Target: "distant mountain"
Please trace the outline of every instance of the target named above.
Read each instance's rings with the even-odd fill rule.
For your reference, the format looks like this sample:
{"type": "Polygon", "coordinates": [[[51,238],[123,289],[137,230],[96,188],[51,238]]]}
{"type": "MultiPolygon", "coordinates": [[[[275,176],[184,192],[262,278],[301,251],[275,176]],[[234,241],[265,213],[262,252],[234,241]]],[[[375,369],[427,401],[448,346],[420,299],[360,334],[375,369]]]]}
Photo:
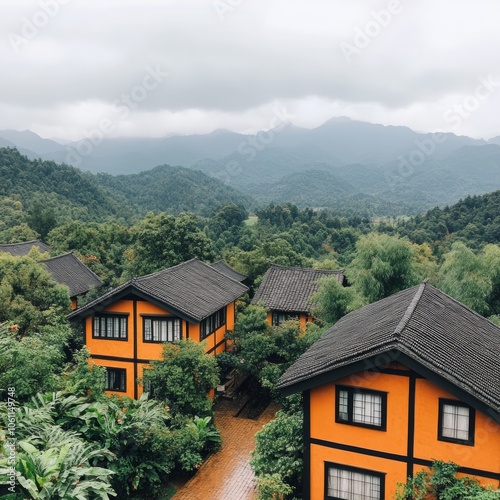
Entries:
{"type": "Polygon", "coordinates": [[[5,139],[14,144],[19,150],[27,150],[40,156],[59,151],[63,148],[63,145],[52,140],[42,138],[35,133],[28,130],[24,131],[4,130],[0,132],[0,137],[5,139]]]}
{"type": "Polygon", "coordinates": [[[468,194],[479,194],[500,188],[499,173],[500,165],[496,148],[500,147],[500,136],[487,142],[449,133],[438,135],[417,133],[406,127],[372,124],[340,117],[332,119],[315,129],[304,129],[290,124],[253,135],[246,135],[220,130],[204,135],[175,136],[163,138],[107,139],[90,148],[83,148],[82,144],[69,144],[53,150],[59,143],[42,139],[25,132],[9,135],[3,139],[27,148],[24,152],[31,158],[41,157],[69,163],[94,173],[135,174],[151,169],[159,165],[179,165],[202,172],[250,196],[263,200],[307,202],[314,206],[338,204],[338,192],[332,188],[329,194],[323,185],[312,185],[313,181],[321,184],[323,179],[328,186],[338,186],[341,180],[357,190],[353,195],[368,195],[379,207],[379,200],[399,206],[403,212],[409,209],[413,214],[437,205],[452,204],[468,194]],[[290,175],[304,173],[310,170],[323,170],[336,178],[330,182],[316,173],[312,178],[302,177],[307,183],[309,194],[301,193],[298,201],[295,186],[297,178],[290,180],[290,175]]]}

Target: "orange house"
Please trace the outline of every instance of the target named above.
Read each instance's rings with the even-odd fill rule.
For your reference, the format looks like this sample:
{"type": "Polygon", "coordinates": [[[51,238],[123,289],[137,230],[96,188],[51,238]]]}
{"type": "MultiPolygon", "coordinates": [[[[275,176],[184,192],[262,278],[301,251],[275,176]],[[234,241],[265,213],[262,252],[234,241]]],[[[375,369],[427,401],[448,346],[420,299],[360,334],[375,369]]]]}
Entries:
{"type": "Polygon", "coordinates": [[[324,270],[308,268],[279,266],[271,263],[271,267],[267,270],[257,291],[252,301],[253,304],[260,304],[269,309],[268,321],[271,326],[278,326],[281,322],[292,319],[300,321],[301,327],[305,327],[307,322],[313,321],[311,310],[313,306],[311,298],[318,290],[318,280],[325,277],[333,276],[337,277],[339,283],[345,286],[346,282],[343,270],[324,270]]]}
{"type": "Polygon", "coordinates": [[[163,343],[192,338],[196,342],[206,341],[206,353],[213,354],[223,352],[226,347],[225,333],[234,328],[235,316],[235,301],[248,290],[246,286],[197,259],[193,259],[179,265],[145,276],[134,278],[75,311],[68,316],[72,321],[83,320],[86,344],[95,363],[107,368],[107,388],[109,394],[116,393],[137,399],[143,391],[137,381],[148,367],[150,360],[161,360],[163,343]]]}
{"type": "Polygon", "coordinates": [[[422,283],[346,315],[339,321],[282,376],[279,386],[285,395],[302,392],[304,403],[304,498],[309,500],[338,499],[360,499],[371,500],[392,499],[399,483],[438,460],[451,461],[460,465],[459,473],[474,476],[484,485],[500,486],[500,328],[427,283],[422,283]]]}

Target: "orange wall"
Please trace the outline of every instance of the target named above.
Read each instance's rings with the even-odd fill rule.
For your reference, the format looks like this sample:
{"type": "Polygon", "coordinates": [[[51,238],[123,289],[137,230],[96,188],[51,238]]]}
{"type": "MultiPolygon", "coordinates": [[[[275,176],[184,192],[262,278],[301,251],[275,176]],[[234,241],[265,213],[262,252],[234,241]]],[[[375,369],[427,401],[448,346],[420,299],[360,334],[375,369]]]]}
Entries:
{"type": "Polygon", "coordinates": [[[500,472],[500,426],[480,412],[476,410],[475,418],[474,446],[461,445],[443,441],[437,439],[439,405],[438,398],[457,399],[452,395],[442,390],[427,380],[419,378],[416,382],[416,402],[415,425],[420,432],[415,436],[415,455],[423,459],[432,460],[437,457],[443,457],[464,467],[500,472]]]}
{"type": "Polygon", "coordinates": [[[405,454],[407,445],[408,411],[408,378],[383,374],[379,374],[375,378],[371,379],[362,374],[353,381],[352,377],[341,379],[336,382],[338,385],[353,386],[389,392],[387,399],[387,431],[375,430],[347,424],[335,422],[335,383],[327,384],[311,391],[311,436],[319,439],[361,447],[367,447],[380,451],[390,451],[397,454],[405,454]]]}
{"type": "MultiPolygon", "coordinates": [[[[342,445],[407,457],[408,419],[410,377],[380,373],[362,372],[310,390],[310,438],[342,445]],[[335,385],[353,386],[387,392],[387,429],[383,431],[335,422],[335,385]]],[[[417,378],[415,384],[415,418],[414,457],[432,462],[436,459],[455,462],[460,466],[500,473],[500,427],[476,409],[475,416],[475,446],[438,441],[438,424],[439,398],[456,399],[428,380],[417,378]]],[[[323,500],[325,496],[325,461],[380,472],[386,474],[385,499],[392,499],[396,489],[396,483],[406,481],[407,467],[406,462],[373,456],[352,450],[346,451],[312,442],[310,446],[310,486],[311,500],[323,500]]],[[[498,481],[477,476],[482,484],[491,484],[495,487],[499,486],[498,481]]],[[[407,369],[403,366],[393,364],[391,368],[407,369]]],[[[414,473],[423,468],[415,466],[414,473]]]]}
{"type": "MultiPolygon", "coordinates": [[[[128,313],[128,340],[116,340],[96,338],[92,338],[93,316],[88,316],[84,322],[86,334],[86,344],[91,354],[95,356],[108,356],[131,359],[128,361],[122,361],[92,358],[94,362],[101,366],[127,368],[127,380],[126,393],[116,393],[134,397],[134,360],[157,360],[161,358],[163,343],[143,342],[143,316],[152,315],[172,315],[169,311],[143,300],[137,300],[137,315],[136,319],[137,331],[137,354],[134,358],[134,306],[132,300],[120,300],[104,308],[103,312],[128,313]]],[[[206,353],[217,354],[225,351],[226,347],[225,337],[226,331],[234,329],[235,311],[234,301],[226,307],[226,324],[210,335],[204,340],[206,347],[206,353]]],[[[181,320],[181,339],[189,338],[200,343],[200,323],[190,324],[185,320],[181,320]]],[[[142,377],[142,369],[148,364],[137,361],[137,378],[142,377]]],[[[137,386],[138,397],[142,392],[142,386],[137,386]]]]}

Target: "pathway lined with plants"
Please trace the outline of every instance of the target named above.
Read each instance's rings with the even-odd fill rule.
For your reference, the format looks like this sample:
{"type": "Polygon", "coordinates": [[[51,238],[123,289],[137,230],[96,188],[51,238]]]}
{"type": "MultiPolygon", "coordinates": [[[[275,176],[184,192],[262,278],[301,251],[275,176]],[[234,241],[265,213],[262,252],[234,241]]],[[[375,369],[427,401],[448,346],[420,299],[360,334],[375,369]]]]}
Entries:
{"type": "Polygon", "coordinates": [[[215,421],[217,426],[220,430],[223,443],[221,449],[206,460],[194,477],[181,487],[171,500],[254,500],[256,481],[250,465],[251,452],[255,446],[254,435],[265,424],[272,420],[279,408],[276,404],[271,403],[256,421],[233,416],[237,410],[237,403],[230,400],[222,400],[217,403],[215,421]]]}

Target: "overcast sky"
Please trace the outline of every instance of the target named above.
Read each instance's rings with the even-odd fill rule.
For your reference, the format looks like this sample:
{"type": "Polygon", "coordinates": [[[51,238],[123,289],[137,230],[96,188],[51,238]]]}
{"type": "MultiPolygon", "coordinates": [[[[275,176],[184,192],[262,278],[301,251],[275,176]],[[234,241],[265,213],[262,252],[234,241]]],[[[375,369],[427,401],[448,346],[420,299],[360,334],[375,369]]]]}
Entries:
{"type": "Polygon", "coordinates": [[[2,71],[0,81],[0,129],[35,130],[40,136],[73,140],[82,138],[97,127],[110,136],[163,136],[176,133],[204,133],[223,128],[245,133],[276,126],[276,115],[283,115],[295,125],[312,128],[337,115],[377,123],[408,126],[418,131],[450,130],[458,134],[487,138],[500,134],[500,1],[494,0],[201,0],[1,0],[0,49],[2,71]]]}

